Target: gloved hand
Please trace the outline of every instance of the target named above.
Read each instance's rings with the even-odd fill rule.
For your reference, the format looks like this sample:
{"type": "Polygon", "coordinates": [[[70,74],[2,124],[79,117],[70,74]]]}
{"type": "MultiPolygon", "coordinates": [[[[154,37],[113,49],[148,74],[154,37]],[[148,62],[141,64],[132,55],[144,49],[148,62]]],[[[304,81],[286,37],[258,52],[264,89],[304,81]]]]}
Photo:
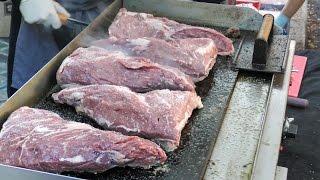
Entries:
{"type": "Polygon", "coordinates": [[[21,0],[20,6],[20,10],[22,15],[27,23],[34,24],[32,23],[42,24],[46,26],[47,27],[51,26],[55,29],[59,29],[62,25],[61,21],[59,17],[58,13],[61,14],[66,17],[70,17],[70,15],[65,8],[60,5],[60,4],[53,0],[21,0]]]}
{"type": "Polygon", "coordinates": [[[280,14],[275,20],[275,25],[283,29],[285,29],[290,20],[290,18],[289,18],[285,15],[281,13],[280,14]]]}

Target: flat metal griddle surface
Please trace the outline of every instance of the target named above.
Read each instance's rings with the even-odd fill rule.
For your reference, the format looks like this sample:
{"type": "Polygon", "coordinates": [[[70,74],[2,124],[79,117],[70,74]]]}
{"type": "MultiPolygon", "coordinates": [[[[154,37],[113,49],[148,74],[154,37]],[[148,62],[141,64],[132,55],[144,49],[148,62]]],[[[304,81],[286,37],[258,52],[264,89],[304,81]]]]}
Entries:
{"type": "MultiPolygon", "coordinates": [[[[148,179],[152,178],[169,179],[201,179],[205,171],[208,160],[210,158],[214,143],[216,139],[221,126],[225,111],[237,77],[237,72],[231,70],[229,60],[225,57],[219,57],[216,64],[208,77],[204,80],[197,84],[197,94],[202,97],[204,108],[200,110],[195,110],[189,120],[189,122],[183,130],[179,148],[173,152],[167,153],[168,159],[165,164],[148,170],[136,168],[122,168],[120,167],[112,169],[100,174],[84,173],[63,173],[66,175],[89,179],[148,179]]],[[[35,107],[52,111],[58,114],[65,119],[68,120],[86,123],[101,129],[99,125],[95,123],[92,119],[76,113],[73,107],[65,105],[61,105],[54,103],[51,97],[52,93],[61,90],[57,85],[51,91],[46,98],[42,99],[35,107]]]]}
{"type": "MultiPolygon", "coordinates": [[[[188,123],[183,130],[179,148],[173,152],[167,153],[168,159],[165,164],[148,170],[136,168],[122,167],[113,168],[101,174],[85,173],[62,173],[65,175],[88,179],[195,179],[202,179],[210,157],[223,120],[225,112],[237,78],[238,72],[232,70],[233,64],[231,63],[238,55],[231,57],[218,57],[217,62],[210,74],[206,79],[197,84],[197,92],[200,97],[201,95],[204,109],[194,111],[188,123]]],[[[50,97],[53,92],[59,91],[59,87],[55,85],[55,73],[64,58],[70,54],[73,50],[80,46],[84,46],[89,42],[97,38],[106,36],[106,30],[113,20],[119,9],[123,5],[123,1],[117,0],[109,7],[93,22],[43,68],[19,91],[7,102],[0,113],[0,117],[4,119],[15,109],[23,105],[27,105],[55,112],[65,119],[89,124],[97,128],[101,128],[94,121],[87,117],[77,114],[72,106],[55,104],[50,97]],[[54,87],[47,96],[43,97],[53,85],[54,87]]],[[[130,0],[125,3],[128,9],[134,11],[138,8],[145,8],[152,12],[162,12],[161,16],[174,17],[184,23],[198,25],[202,24],[207,26],[219,23],[212,20],[218,20],[221,18],[215,18],[211,5],[196,3],[173,1],[166,1],[136,0],[135,3],[142,2],[149,4],[148,8],[145,6],[137,6],[130,0]],[[172,11],[165,8],[161,8],[160,3],[166,6],[175,3],[169,8],[179,8],[179,11],[172,11]],[[194,14],[197,21],[191,19],[183,14],[190,14],[190,12],[199,12],[194,14]],[[198,20],[208,19],[205,21],[198,20]],[[154,3],[152,7],[150,3],[154,3]]],[[[233,15],[238,18],[234,19],[228,16],[223,16],[240,27],[244,26],[252,30],[256,30],[261,18],[246,9],[237,9],[233,15]],[[256,22],[251,25],[241,21],[242,17],[252,17],[249,22],[256,22]]],[[[241,39],[234,39],[234,45],[237,52],[241,39]]],[[[254,36],[255,34],[251,32],[240,32],[244,35],[254,36]]],[[[225,12],[226,7],[220,9],[220,14],[225,12]]]]}

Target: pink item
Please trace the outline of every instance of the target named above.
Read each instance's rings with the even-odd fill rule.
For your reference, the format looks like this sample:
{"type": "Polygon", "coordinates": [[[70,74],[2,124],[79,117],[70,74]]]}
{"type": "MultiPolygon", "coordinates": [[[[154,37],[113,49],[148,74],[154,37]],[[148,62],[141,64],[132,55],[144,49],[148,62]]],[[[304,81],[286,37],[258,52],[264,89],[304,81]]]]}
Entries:
{"type": "Polygon", "coordinates": [[[254,6],[257,10],[260,10],[261,6],[261,5],[260,1],[256,0],[236,0],[236,4],[250,4],[254,6]]]}
{"type": "Polygon", "coordinates": [[[305,67],[306,67],[307,57],[301,56],[299,56],[295,55],[294,57],[292,70],[291,77],[291,84],[289,88],[288,96],[294,97],[298,97],[299,92],[300,88],[304,73],[305,67]]]}

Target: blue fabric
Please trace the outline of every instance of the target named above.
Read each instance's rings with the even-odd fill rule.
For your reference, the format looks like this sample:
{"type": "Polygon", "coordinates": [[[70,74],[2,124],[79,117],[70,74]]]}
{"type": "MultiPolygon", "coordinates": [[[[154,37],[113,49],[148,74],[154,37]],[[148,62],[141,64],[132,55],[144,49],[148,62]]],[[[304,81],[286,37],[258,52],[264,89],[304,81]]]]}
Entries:
{"type": "MultiPolygon", "coordinates": [[[[53,57],[60,51],[56,43],[52,34],[52,30],[46,28],[42,25],[34,24],[29,24],[23,21],[22,22],[20,28],[18,37],[16,45],[16,51],[14,61],[13,70],[13,74],[11,87],[18,89],[25,83],[53,57]]],[[[77,0],[61,0],[59,1],[63,6],[65,5],[67,10],[69,11],[68,7],[72,4],[72,8],[78,7],[75,5],[82,6],[78,9],[89,9],[84,11],[85,10],[70,11],[72,17],[79,20],[90,22],[101,13],[108,4],[109,3],[105,1],[101,1],[94,3],[95,7],[91,8],[93,2],[86,4],[90,0],[81,0],[81,2],[89,6],[84,6],[77,0]]],[[[81,32],[85,27],[71,23],[66,24],[73,32],[72,36],[74,36],[81,32]]]]}
{"type": "Polygon", "coordinates": [[[29,79],[55,55],[59,51],[51,33],[51,30],[44,28],[44,26],[36,24],[29,24],[23,21],[22,21],[16,45],[16,50],[13,67],[13,77],[12,87],[19,88],[29,79]]]}
{"type": "Polygon", "coordinates": [[[109,1],[107,0],[58,0],[57,2],[61,3],[68,11],[79,11],[79,10],[83,11],[93,9],[97,7],[99,3],[103,2],[104,3],[109,1]]]}

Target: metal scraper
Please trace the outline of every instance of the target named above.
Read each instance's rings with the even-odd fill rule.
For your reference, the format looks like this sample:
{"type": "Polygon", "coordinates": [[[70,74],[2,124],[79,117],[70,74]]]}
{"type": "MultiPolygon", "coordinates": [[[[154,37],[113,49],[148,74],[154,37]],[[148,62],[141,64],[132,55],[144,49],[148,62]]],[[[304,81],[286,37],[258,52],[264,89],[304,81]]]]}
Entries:
{"type": "Polygon", "coordinates": [[[270,73],[283,73],[285,69],[286,61],[286,57],[288,49],[288,42],[289,38],[285,35],[274,35],[273,32],[274,17],[270,14],[264,15],[262,24],[259,31],[256,36],[247,36],[243,37],[238,49],[237,55],[236,55],[234,60],[235,68],[241,70],[250,71],[254,71],[270,73]]]}
{"type": "Polygon", "coordinates": [[[87,23],[83,21],[81,21],[70,17],[66,19],[69,21],[80,25],[87,26],[90,24],[88,23],[87,23]]]}

